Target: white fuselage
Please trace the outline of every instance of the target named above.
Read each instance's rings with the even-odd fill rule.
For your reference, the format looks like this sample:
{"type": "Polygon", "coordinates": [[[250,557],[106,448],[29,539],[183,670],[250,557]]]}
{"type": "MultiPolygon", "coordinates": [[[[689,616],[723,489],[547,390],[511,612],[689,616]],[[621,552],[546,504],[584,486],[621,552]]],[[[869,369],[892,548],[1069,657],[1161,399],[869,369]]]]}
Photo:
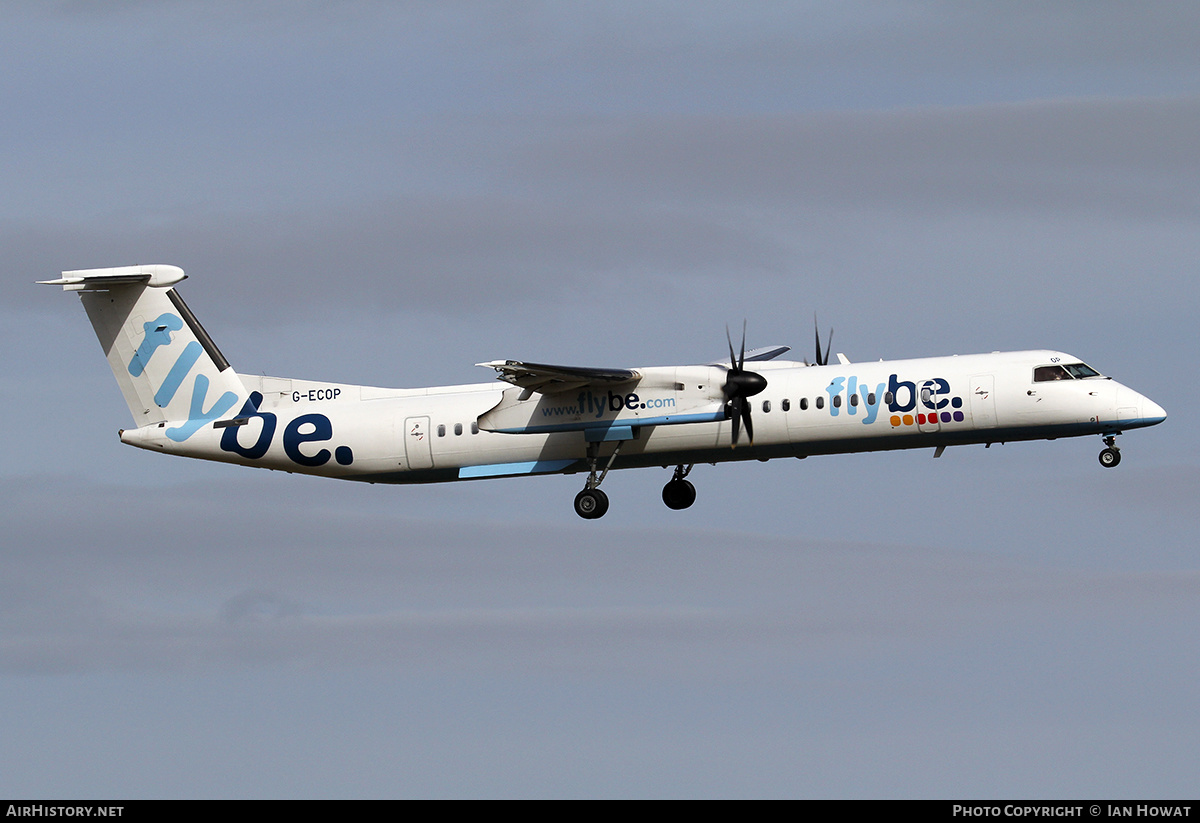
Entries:
{"type": "Polygon", "coordinates": [[[587,470],[588,443],[604,457],[620,448],[613,469],[1052,438],[1092,434],[1108,435],[1161,422],[1166,414],[1156,403],[1105,376],[1035,381],[1035,369],[1080,361],[1059,351],[1028,351],[817,366],[779,360],[751,364],[767,380],[767,388],[751,400],[755,438],[731,449],[731,424],[725,417],[720,387],[725,371],[721,366],[657,367],[636,370],[639,378],[623,385],[543,394],[526,392],[501,382],[410,390],[378,388],[240,375],[249,398],[237,398],[240,408],[179,442],[166,435],[170,422],[122,431],[122,441],[141,448],[194,457],[367,482],[416,483],[587,470]]]}

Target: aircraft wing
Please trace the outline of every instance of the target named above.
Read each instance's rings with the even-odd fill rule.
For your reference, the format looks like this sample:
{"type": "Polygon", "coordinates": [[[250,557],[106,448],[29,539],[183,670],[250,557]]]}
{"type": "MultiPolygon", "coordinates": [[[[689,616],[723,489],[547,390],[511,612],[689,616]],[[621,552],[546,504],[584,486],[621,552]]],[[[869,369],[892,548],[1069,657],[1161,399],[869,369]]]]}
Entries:
{"type": "MultiPolygon", "coordinates": [[[[753,349],[744,353],[743,362],[759,362],[771,360],[791,350],[791,346],[781,345],[772,345],[753,349]]],[[[726,367],[732,365],[730,361],[726,360],[714,361],[709,365],[718,365],[726,367]]]]}
{"type": "Polygon", "coordinates": [[[632,369],[617,369],[578,367],[543,364],[509,360],[499,360],[476,364],[481,367],[494,368],[498,373],[498,378],[528,391],[549,394],[568,391],[595,384],[617,384],[639,380],[642,374],[632,369]]]}

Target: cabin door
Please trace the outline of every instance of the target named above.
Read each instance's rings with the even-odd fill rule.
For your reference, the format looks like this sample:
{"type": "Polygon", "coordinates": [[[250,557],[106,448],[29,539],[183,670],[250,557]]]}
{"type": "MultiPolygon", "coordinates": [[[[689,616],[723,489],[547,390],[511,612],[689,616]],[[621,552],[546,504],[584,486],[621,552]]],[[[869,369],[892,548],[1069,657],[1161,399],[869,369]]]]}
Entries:
{"type": "Polygon", "coordinates": [[[940,431],[940,425],[937,408],[942,399],[939,395],[939,388],[936,380],[926,380],[919,383],[918,394],[918,402],[916,408],[919,431],[927,433],[934,433],[940,431]]]}
{"type": "Polygon", "coordinates": [[[427,469],[433,466],[431,450],[430,423],[428,416],[407,417],[404,422],[404,434],[405,452],[409,469],[427,469]]]}
{"type": "Polygon", "coordinates": [[[994,379],[992,375],[979,375],[970,378],[970,410],[974,427],[978,429],[987,428],[993,428],[997,425],[996,408],[994,392],[994,379]]]}

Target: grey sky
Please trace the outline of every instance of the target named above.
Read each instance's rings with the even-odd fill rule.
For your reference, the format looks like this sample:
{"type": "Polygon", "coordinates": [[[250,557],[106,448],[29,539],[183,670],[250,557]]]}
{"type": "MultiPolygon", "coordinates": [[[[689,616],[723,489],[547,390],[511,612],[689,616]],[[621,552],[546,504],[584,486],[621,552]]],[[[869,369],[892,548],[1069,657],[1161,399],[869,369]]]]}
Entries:
{"type": "Polygon", "coordinates": [[[9,435],[0,474],[4,577],[0,580],[0,792],[12,796],[1182,796],[1194,792],[1200,445],[1193,425],[1200,192],[1200,12],[1190,3],[764,3],[736,11],[721,3],[171,3],[9,4],[1,30],[0,237],[0,339],[9,355],[0,380],[9,435]],[[357,486],[152,456],[117,443],[128,414],[76,298],[31,283],[69,269],[143,262],[180,264],[192,277],[180,290],[239,370],[401,387],[489,380],[473,362],[506,357],[613,366],[705,361],[723,353],[724,327],[748,318],[752,345],[788,342],[807,355],[814,310],[852,360],[1050,346],[1070,351],[1164,405],[1166,424],[1125,438],[1122,468],[1103,473],[1091,439],[951,450],[936,463],[924,452],[696,468],[697,505],[681,514],[660,505],[663,471],[616,473],[605,482],[614,507],[602,522],[580,522],[569,509],[578,477],[414,488],[357,486]]]}

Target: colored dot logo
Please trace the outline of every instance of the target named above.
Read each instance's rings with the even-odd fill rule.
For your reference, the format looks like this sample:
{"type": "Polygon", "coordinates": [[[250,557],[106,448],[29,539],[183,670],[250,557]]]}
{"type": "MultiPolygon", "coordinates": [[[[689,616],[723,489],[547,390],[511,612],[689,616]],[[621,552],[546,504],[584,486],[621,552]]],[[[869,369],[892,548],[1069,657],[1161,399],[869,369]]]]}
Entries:
{"type": "MultiPolygon", "coordinates": [[[[965,419],[964,413],[959,409],[952,412],[948,411],[923,413],[902,415],[896,414],[891,415],[889,422],[893,428],[917,425],[931,425],[939,423],[962,423],[965,419]]],[[[961,401],[958,397],[954,399],[959,401],[957,405],[961,405],[961,401]]]]}

